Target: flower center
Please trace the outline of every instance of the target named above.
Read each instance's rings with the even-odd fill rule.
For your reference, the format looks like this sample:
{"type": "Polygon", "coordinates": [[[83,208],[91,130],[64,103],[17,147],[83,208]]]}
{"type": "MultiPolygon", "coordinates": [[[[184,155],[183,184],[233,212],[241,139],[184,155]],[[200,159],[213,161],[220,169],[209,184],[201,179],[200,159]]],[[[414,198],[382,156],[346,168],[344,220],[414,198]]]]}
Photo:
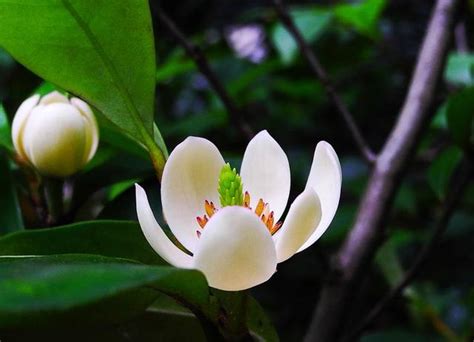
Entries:
{"type": "MultiPolygon", "coordinates": [[[[231,169],[229,162],[223,166],[220,174],[218,191],[221,204],[222,207],[233,205],[236,206],[242,206],[250,210],[254,210],[250,206],[251,198],[249,192],[243,193],[243,186],[240,175],[237,173],[236,169],[231,169]]],[[[270,210],[269,204],[260,198],[255,208],[254,212],[262,221],[273,236],[280,228],[283,222],[274,223],[274,212],[270,210]]],[[[201,229],[204,229],[209,220],[218,210],[212,201],[204,200],[204,210],[206,214],[201,217],[199,215],[196,219],[201,229]]],[[[201,234],[201,230],[196,231],[198,238],[201,234]]]]}

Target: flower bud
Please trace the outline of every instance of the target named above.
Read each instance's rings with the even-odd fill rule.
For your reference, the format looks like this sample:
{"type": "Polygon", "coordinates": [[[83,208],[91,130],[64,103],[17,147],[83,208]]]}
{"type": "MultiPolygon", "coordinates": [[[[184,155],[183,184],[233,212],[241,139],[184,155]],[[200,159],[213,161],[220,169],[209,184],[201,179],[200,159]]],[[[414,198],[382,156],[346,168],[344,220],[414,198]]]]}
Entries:
{"type": "Polygon", "coordinates": [[[36,94],[23,102],[16,112],[12,125],[12,138],[15,149],[20,157],[31,164],[43,175],[58,177],[66,177],[75,173],[85,166],[93,157],[97,148],[99,137],[97,122],[89,105],[78,98],[69,98],[55,91],[41,98],[36,94]]]}

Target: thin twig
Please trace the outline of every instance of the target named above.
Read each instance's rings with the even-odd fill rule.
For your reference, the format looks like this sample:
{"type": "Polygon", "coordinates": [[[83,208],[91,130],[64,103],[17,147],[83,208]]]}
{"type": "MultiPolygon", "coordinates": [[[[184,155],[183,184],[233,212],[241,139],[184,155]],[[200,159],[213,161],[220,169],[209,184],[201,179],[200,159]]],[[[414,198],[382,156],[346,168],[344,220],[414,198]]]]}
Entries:
{"type": "Polygon", "coordinates": [[[156,14],[161,22],[176,41],[178,43],[182,46],[188,55],[194,62],[200,71],[207,80],[217,94],[229,114],[230,118],[244,136],[248,138],[253,138],[254,133],[248,124],[242,120],[240,111],[238,107],[234,102],[221,82],[210,66],[205,55],[199,47],[188,40],[172,20],[166,14],[161,8],[156,10],[156,14]]]}
{"type": "Polygon", "coordinates": [[[394,198],[404,173],[411,160],[421,136],[428,123],[429,107],[433,100],[438,78],[441,72],[452,31],[453,20],[460,0],[437,0],[425,35],[405,101],[395,125],[376,161],[358,210],[354,224],[342,247],[334,259],[329,276],[322,289],[305,341],[337,341],[344,329],[344,323],[354,298],[358,282],[363,276],[367,267],[371,262],[382,239],[386,220],[394,203],[394,198]]]}
{"type": "Polygon", "coordinates": [[[460,172],[454,174],[450,182],[451,185],[450,190],[445,200],[439,217],[435,225],[432,235],[426,245],[420,251],[416,257],[414,262],[407,271],[404,276],[397,285],[390,290],[373,308],[369,313],[354,330],[343,339],[343,341],[355,341],[357,338],[402,291],[410,283],[415,279],[422,266],[448,227],[449,222],[464,194],[472,175],[472,165],[468,160],[464,160],[460,172]]]}
{"type": "Polygon", "coordinates": [[[463,21],[459,21],[455,27],[455,42],[456,48],[459,53],[466,54],[469,52],[469,48],[466,29],[465,24],[463,21]]]}
{"type": "Polygon", "coordinates": [[[328,96],[331,100],[347,126],[361,154],[368,163],[373,163],[375,160],[375,155],[362,135],[349,110],[337,92],[327,73],[293,21],[288,12],[282,0],[273,0],[276,11],[282,23],[290,33],[296,41],[300,51],[307,61],[312,71],[322,84],[328,96]]]}

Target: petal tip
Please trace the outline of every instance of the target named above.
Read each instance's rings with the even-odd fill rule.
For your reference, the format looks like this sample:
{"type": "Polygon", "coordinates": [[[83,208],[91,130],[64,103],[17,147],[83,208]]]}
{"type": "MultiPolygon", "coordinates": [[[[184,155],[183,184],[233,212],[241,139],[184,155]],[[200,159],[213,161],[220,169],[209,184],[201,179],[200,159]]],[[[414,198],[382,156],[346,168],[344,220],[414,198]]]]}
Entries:
{"type": "Polygon", "coordinates": [[[69,101],[67,97],[58,91],[56,90],[55,90],[43,96],[39,102],[41,104],[45,105],[57,102],[64,103],[69,103],[69,101]]]}
{"type": "Polygon", "coordinates": [[[268,130],[265,129],[260,131],[253,137],[253,139],[260,138],[271,138],[269,139],[275,140],[268,131],[268,130]]]}

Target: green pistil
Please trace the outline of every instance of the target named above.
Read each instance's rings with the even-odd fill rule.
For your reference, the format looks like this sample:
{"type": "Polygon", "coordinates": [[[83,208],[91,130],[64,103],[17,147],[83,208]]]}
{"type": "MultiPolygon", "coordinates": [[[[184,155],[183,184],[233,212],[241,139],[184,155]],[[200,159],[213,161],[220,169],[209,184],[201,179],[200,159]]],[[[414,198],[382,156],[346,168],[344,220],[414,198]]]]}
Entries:
{"type": "Polygon", "coordinates": [[[243,186],[242,181],[240,176],[237,172],[235,168],[233,170],[228,162],[223,167],[220,174],[219,181],[219,186],[218,190],[220,197],[221,206],[224,207],[225,206],[236,205],[240,206],[243,205],[243,186]]]}

